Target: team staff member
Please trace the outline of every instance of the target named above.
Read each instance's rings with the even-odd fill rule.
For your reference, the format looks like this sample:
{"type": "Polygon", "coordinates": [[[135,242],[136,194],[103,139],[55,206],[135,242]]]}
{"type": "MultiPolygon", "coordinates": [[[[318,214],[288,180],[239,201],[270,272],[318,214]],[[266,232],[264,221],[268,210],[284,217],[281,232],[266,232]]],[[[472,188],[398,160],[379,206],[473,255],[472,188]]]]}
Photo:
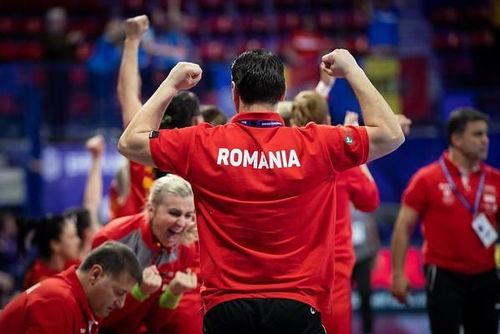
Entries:
{"type": "Polygon", "coordinates": [[[335,182],[337,173],[389,153],[402,144],[404,137],[391,110],[347,50],[336,50],[323,57],[323,67],[330,75],[345,76],[356,93],[364,113],[366,127],[333,127],[311,124],[304,128],[284,128],[282,119],[276,111],[278,101],[282,100],[285,93],[283,64],[276,56],[263,50],[255,50],[240,54],[232,64],[233,98],[238,114],[226,125],[215,127],[205,124],[183,129],[157,132],[163,110],[179,90],[192,88],[201,78],[202,72],[198,64],[178,63],[159,88],[133,119],[120,139],[118,150],[128,158],[178,174],[191,181],[195,191],[201,254],[202,295],[207,313],[204,320],[206,333],[323,333],[320,317],[316,309],[330,306],[330,289],[333,278],[333,257],[335,206],[335,182]]]}
{"type": "Polygon", "coordinates": [[[98,319],[105,317],[114,309],[123,307],[126,295],[135,283],[141,283],[142,278],[140,266],[136,257],[129,248],[118,243],[110,242],[92,251],[77,270],[74,266],[55,276],[35,285],[19,295],[0,312],[0,333],[37,334],[73,333],[78,334],[94,334],[98,332],[98,319]]]}
{"type": "MultiPolygon", "coordinates": [[[[334,275],[331,310],[320,310],[323,323],[328,333],[339,334],[351,334],[351,317],[352,312],[351,297],[351,278],[355,261],[352,239],[351,203],[358,209],[367,212],[373,211],[379,206],[379,196],[378,189],[366,165],[352,168],[338,175],[336,184],[337,214],[335,223],[334,256],[334,275]]],[[[317,91],[303,91],[295,97],[291,110],[291,123],[295,126],[304,126],[311,121],[317,124],[331,124],[327,102],[323,96],[317,91]]],[[[343,125],[357,125],[358,119],[357,113],[347,111],[343,125]]],[[[326,88],[332,85],[325,85],[326,88]]]]}
{"type": "MultiPolygon", "coordinates": [[[[141,41],[149,26],[149,21],[146,15],[142,15],[126,20],[125,25],[126,36],[121,63],[118,75],[117,94],[120,105],[124,129],[142,106],[140,97],[141,85],[138,56],[141,41]]],[[[130,160],[120,171],[120,177],[114,180],[110,192],[110,213],[111,219],[136,214],[143,211],[147,196],[156,176],[155,170],[151,167],[141,165],[130,160]]],[[[197,124],[202,121],[199,101],[196,95],[190,92],[181,92],[174,97],[172,102],[166,110],[159,128],[166,129],[180,128],[197,124]]]]}
{"type": "MultiPolygon", "coordinates": [[[[184,292],[196,288],[197,284],[196,275],[189,271],[197,255],[194,243],[186,245],[181,243],[193,226],[194,210],[193,196],[190,184],[176,175],[170,174],[156,180],[150,192],[146,210],[140,214],[118,218],[107,224],[95,237],[93,246],[97,246],[108,240],[116,240],[130,247],[136,253],[143,268],[143,283],[134,287],[128,296],[124,308],[113,312],[103,323],[103,328],[114,333],[139,333],[144,325],[148,331],[154,333],[159,332],[161,328],[168,325],[172,309],[176,307],[184,292]]],[[[184,326],[187,334],[201,332],[201,312],[199,306],[197,319],[193,311],[193,317],[182,319],[188,323],[184,326]]]]}
{"type": "Polygon", "coordinates": [[[409,286],[408,281],[403,272],[404,264],[411,234],[417,220],[421,221],[424,240],[423,249],[426,279],[427,306],[432,332],[436,334],[458,334],[462,324],[466,333],[498,334],[498,311],[494,310],[498,299],[500,284],[495,270],[494,249],[498,225],[500,218],[500,171],[484,163],[488,152],[488,116],[471,108],[460,108],[451,113],[448,122],[448,132],[449,148],[437,161],[420,169],[412,178],[402,197],[402,204],[393,233],[391,246],[392,256],[392,293],[400,302],[406,302],[409,286]]]}

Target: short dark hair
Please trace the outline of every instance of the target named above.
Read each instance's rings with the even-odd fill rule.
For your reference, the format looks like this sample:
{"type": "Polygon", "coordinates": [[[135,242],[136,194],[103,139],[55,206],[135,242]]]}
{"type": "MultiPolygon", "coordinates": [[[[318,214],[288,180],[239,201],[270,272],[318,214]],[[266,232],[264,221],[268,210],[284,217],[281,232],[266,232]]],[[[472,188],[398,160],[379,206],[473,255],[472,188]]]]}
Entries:
{"type": "Polygon", "coordinates": [[[65,217],[61,215],[51,215],[49,214],[42,219],[37,225],[35,231],[34,243],[35,243],[38,249],[39,256],[43,259],[49,259],[52,255],[51,241],[59,241],[63,231],[64,226],[69,221],[65,219],[65,217]]]}
{"type": "Polygon", "coordinates": [[[166,109],[160,125],[160,129],[167,129],[182,128],[191,126],[193,117],[200,115],[200,105],[198,97],[193,92],[182,91],[176,94],[166,109]]]}
{"type": "Polygon", "coordinates": [[[125,273],[129,274],[137,283],[142,284],[142,268],[134,252],[127,246],[118,242],[112,241],[108,241],[91,251],[80,266],[79,270],[87,272],[91,269],[93,265],[100,265],[105,273],[109,274],[114,278],[118,278],[125,273]]]}
{"type": "Polygon", "coordinates": [[[85,230],[91,227],[91,219],[90,212],[88,209],[81,207],[72,207],[64,211],[64,216],[74,220],[76,225],[77,233],[78,236],[83,242],[84,238],[85,230]]]}
{"type": "Polygon", "coordinates": [[[447,122],[448,141],[451,146],[451,139],[454,134],[461,134],[466,130],[467,123],[475,121],[481,121],[488,122],[490,118],[486,114],[479,111],[471,107],[462,107],[455,109],[451,112],[447,122]]]}
{"type": "Polygon", "coordinates": [[[237,91],[243,103],[248,104],[253,104],[258,102],[276,104],[284,93],[286,89],[283,64],[279,57],[268,51],[260,49],[256,50],[247,51],[239,55],[233,62],[231,66],[232,81],[234,82],[237,91]]]}

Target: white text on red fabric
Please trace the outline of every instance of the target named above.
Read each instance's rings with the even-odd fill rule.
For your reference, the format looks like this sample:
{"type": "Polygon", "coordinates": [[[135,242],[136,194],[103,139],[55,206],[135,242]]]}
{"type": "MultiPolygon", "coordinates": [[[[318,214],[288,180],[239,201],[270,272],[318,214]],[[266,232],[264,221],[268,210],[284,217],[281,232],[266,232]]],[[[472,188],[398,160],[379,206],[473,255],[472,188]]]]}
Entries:
{"type": "Polygon", "coordinates": [[[271,151],[266,152],[262,151],[251,151],[238,149],[218,148],[217,165],[221,165],[237,167],[251,167],[255,169],[267,169],[282,168],[301,167],[301,164],[296,152],[294,149],[287,150],[271,151]]]}

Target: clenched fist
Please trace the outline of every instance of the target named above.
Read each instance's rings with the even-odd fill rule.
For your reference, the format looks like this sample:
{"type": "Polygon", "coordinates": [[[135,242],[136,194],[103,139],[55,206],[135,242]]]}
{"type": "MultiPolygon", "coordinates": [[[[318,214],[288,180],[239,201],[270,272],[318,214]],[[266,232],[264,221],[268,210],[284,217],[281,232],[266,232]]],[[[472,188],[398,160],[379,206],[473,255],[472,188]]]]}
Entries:
{"type": "Polygon", "coordinates": [[[202,75],[202,71],[201,67],[197,64],[188,62],[180,62],[175,65],[170,72],[164,82],[164,83],[173,88],[177,90],[187,90],[195,86],[201,79],[202,75]]]}
{"type": "Polygon", "coordinates": [[[139,39],[139,41],[148,29],[149,27],[149,21],[147,16],[145,15],[140,15],[142,16],[137,16],[126,20],[125,24],[125,28],[126,36],[129,39],[139,39]]]}
{"type": "Polygon", "coordinates": [[[141,285],[140,286],[140,290],[145,294],[149,295],[153,293],[159,289],[162,285],[162,277],[161,277],[157,268],[155,265],[150,265],[152,266],[146,267],[143,271],[143,281],[141,285]]]}
{"type": "Polygon", "coordinates": [[[105,144],[104,137],[101,135],[96,135],[87,140],[86,145],[85,143],[86,148],[91,154],[94,158],[98,158],[103,156],[105,148],[105,144]]]}
{"type": "Polygon", "coordinates": [[[197,278],[196,274],[192,272],[189,268],[186,272],[177,271],[175,276],[169,284],[169,288],[171,292],[178,295],[183,293],[189,290],[195,289],[197,285],[197,278]]]}
{"type": "Polygon", "coordinates": [[[321,69],[331,76],[336,77],[344,77],[352,71],[360,69],[360,68],[353,56],[347,50],[343,49],[336,49],[330,53],[323,56],[322,58],[321,69]]]}

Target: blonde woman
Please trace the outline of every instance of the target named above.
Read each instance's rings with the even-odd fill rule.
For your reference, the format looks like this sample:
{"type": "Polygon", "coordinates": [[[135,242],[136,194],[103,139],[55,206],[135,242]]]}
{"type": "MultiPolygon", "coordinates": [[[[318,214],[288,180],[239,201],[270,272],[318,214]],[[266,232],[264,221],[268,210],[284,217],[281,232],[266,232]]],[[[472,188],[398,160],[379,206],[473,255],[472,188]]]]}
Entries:
{"type": "Polygon", "coordinates": [[[193,228],[195,212],[191,185],[179,176],[170,174],[156,180],[151,189],[145,211],[135,215],[122,217],[111,221],[95,237],[93,246],[96,247],[108,240],[116,240],[128,246],[136,253],[143,268],[143,283],[135,286],[127,297],[124,309],[113,311],[103,324],[103,328],[116,333],[139,333],[142,326],[152,333],[160,332],[162,327],[168,326],[174,321],[182,320],[184,326],[178,332],[189,333],[201,333],[202,328],[201,307],[201,300],[197,291],[197,278],[192,269],[198,262],[196,244],[192,243],[184,244],[183,241],[192,241],[191,235],[197,231],[193,228]],[[191,308],[191,312],[182,312],[186,316],[182,319],[175,309],[184,293],[195,289],[194,299],[199,303],[191,308]]]}

